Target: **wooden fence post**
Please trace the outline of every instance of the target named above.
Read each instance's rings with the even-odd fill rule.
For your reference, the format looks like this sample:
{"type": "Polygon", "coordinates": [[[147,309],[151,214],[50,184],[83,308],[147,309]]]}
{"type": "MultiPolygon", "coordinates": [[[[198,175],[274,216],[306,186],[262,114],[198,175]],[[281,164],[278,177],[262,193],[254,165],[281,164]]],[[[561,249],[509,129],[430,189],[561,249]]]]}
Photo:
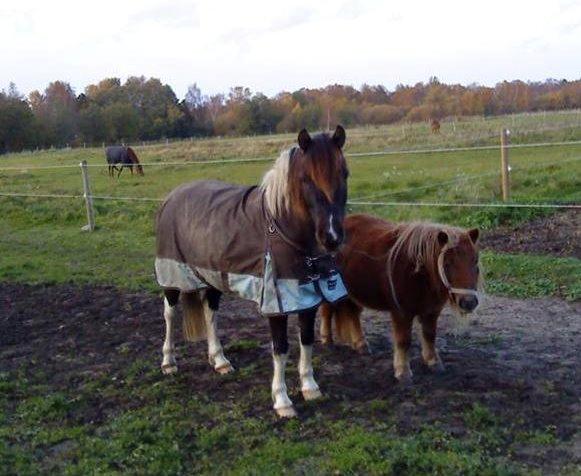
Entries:
{"type": "Polygon", "coordinates": [[[501,131],[501,173],[502,195],[504,203],[510,201],[510,178],[509,155],[509,136],[510,132],[506,129],[504,127],[501,131]]]}
{"type": "Polygon", "coordinates": [[[87,161],[83,160],[80,164],[82,175],[84,195],[86,206],[88,224],[82,227],[82,231],[94,231],[95,227],[94,211],[93,204],[93,199],[90,188],[89,176],[88,175],[87,161]]]}

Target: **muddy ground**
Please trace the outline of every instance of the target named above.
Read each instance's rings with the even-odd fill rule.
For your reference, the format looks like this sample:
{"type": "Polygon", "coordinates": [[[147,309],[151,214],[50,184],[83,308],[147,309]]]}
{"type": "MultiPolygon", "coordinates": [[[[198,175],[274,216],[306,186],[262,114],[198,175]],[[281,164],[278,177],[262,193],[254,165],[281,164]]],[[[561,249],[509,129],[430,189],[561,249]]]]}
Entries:
{"type": "MultiPolygon", "coordinates": [[[[543,473],[554,473],[567,464],[581,464],[581,375],[581,304],[552,299],[519,300],[491,297],[465,326],[454,327],[448,315],[441,318],[438,345],[447,370],[442,375],[432,375],[421,365],[417,338],[412,353],[413,386],[399,386],[393,379],[387,316],[365,314],[365,325],[372,354],[361,356],[345,348],[316,346],[315,373],[326,398],[316,405],[305,405],[298,394],[296,369],[291,369],[287,378],[293,399],[302,418],[307,420],[316,410],[333,419],[345,418],[345,408],[366,408],[373,401],[385,402],[380,411],[395,417],[399,430],[412,432],[423,425],[438,422],[453,435],[461,437],[466,430],[462,415],[475,401],[485,405],[505,425],[515,424],[523,430],[553,432],[557,441],[552,445],[516,444],[510,457],[517,462],[540,468],[543,473]]],[[[0,284],[0,371],[14,375],[18,372],[42,373],[53,391],[75,392],[93,379],[104,377],[120,378],[131,360],[142,359],[158,366],[164,329],[160,299],[149,294],[131,294],[105,287],[41,286],[0,284]]],[[[223,378],[213,373],[206,362],[203,343],[187,344],[178,339],[178,365],[189,381],[191,392],[205,395],[214,400],[248,398],[254,386],[270,386],[271,365],[267,322],[257,316],[253,304],[226,298],[220,311],[220,327],[228,357],[238,369],[250,369],[243,378],[223,378]],[[242,338],[260,342],[255,346],[236,345],[242,338]]],[[[96,425],[131,402],[100,401],[83,416],[96,425]]],[[[254,414],[269,416],[271,401],[256,401],[254,414]]],[[[296,342],[291,349],[291,360],[297,360],[296,342]]],[[[297,334],[291,327],[290,336],[297,334]]]]}
{"type": "Polygon", "coordinates": [[[501,227],[489,232],[484,232],[481,244],[483,249],[491,249],[502,252],[519,253],[545,254],[564,257],[573,257],[581,259],[581,212],[577,210],[568,210],[568,211],[538,218],[520,225],[511,227],[501,227]]]}

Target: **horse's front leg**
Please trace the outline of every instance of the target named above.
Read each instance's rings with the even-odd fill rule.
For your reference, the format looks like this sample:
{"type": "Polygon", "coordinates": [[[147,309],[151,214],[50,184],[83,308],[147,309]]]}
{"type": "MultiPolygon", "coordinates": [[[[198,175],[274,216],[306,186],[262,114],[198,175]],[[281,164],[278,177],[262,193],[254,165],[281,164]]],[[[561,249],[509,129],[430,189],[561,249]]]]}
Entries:
{"type": "Polygon", "coordinates": [[[175,356],[174,329],[176,313],[176,308],[179,297],[179,291],[173,290],[165,290],[164,307],[164,316],[166,327],[166,332],[165,339],[162,350],[163,354],[163,358],[161,366],[163,373],[168,374],[172,374],[177,372],[177,364],[175,356]]]}
{"type": "Polygon", "coordinates": [[[300,329],[300,350],[299,371],[301,383],[301,390],[305,400],[313,400],[322,396],[319,387],[314,378],[312,363],[312,355],[314,339],[315,327],[316,310],[302,312],[298,314],[300,329]]]}
{"type": "Polygon", "coordinates": [[[421,336],[422,358],[429,369],[435,372],[441,372],[444,370],[444,366],[438,353],[435,344],[437,329],[437,321],[440,313],[434,313],[420,316],[421,330],[421,336]]]}
{"type": "Polygon", "coordinates": [[[394,344],[394,353],[393,362],[395,377],[402,383],[410,383],[413,375],[410,367],[409,358],[409,351],[411,344],[411,333],[413,321],[413,317],[405,316],[397,312],[392,312],[392,328],[394,344]]]}
{"type": "Polygon", "coordinates": [[[269,321],[272,338],[273,362],[274,371],[272,383],[272,396],[274,404],[273,406],[278,416],[287,418],[296,416],[296,412],[290,399],[287,393],[287,388],[285,378],[285,371],[288,358],[287,316],[270,316],[269,321]]]}
{"type": "Polygon", "coordinates": [[[203,300],[203,309],[207,334],[209,364],[214,367],[215,371],[221,374],[226,374],[234,371],[234,367],[224,355],[223,348],[217,333],[217,321],[215,313],[218,309],[221,293],[213,288],[205,292],[203,300]]]}

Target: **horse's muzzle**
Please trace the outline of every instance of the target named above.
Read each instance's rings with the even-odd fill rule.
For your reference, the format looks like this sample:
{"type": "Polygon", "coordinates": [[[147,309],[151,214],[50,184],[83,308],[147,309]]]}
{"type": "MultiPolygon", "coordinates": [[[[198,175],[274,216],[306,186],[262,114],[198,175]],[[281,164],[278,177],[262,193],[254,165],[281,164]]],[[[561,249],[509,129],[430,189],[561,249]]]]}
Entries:
{"type": "Polygon", "coordinates": [[[466,312],[470,312],[474,311],[477,307],[479,303],[478,298],[475,296],[471,295],[467,295],[459,298],[458,303],[458,305],[462,311],[466,312]]]}

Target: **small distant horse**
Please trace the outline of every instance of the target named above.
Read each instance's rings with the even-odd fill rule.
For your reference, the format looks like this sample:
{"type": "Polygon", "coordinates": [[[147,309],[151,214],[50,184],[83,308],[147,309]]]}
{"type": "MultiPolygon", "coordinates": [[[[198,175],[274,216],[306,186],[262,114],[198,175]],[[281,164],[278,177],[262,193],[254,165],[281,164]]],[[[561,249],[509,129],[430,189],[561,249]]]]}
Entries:
{"type": "Polygon", "coordinates": [[[342,151],[346,136],[343,128],[338,125],[333,135],[324,133],[311,137],[304,128],[298,135],[298,145],[282,153],[273,166],[265,175],[261,186],[241,186],[215,181],[200,181],[184,185],[172,191],[160,208],[156,225],[157,247],[155,267],[158,282],[164,290],[164,316],[166,324],[166,336],[163,348],[162,372],[170,374],[177,371],[173,335],[176,305],[182,300],[184,336],[191,341],[207,338],[209,363],[220,374],[232,372],[234,368],[224,355],[218,335],[215,314],[222,293],[228,292],[256,302],[262,315],[267,316],[270,324],[274,365],[272,396],[276,413],[281,417],[291,417],[297,415],[287,393],[285,370],[288,358],[287,315],[297,313],[300,329],[300,349],[299,372],[303,397],[308,401],[320,397],[321,393],[313,375],[312,356],[316,310],[322,301],[333,302],[346,296],[346,290],[335,266],[333,253],[343,241],[343,221],[347,197],[347,166],[342,151]]]}
{"type": "Polygon", "coordinates": [[[138,176],[139,175],[144,175],[143,169],[139,162],[139,159],[131,147],[119,146],[111,146],[106,148],[106,158],[108,165],[109,163],[108,172],[110,177],[114,177],[114,171],[118,170],[118,177],[119,177],[124,167],[128,167],[133,175],[133,167],[136,166],[138,176]]]}
{"type": "Polygon", "coordinates": [[[432,119],[431,124],[431,130],[432,134],[440,134],[440,122],[436,119],[432,119]]]}
{"type": "Polygon", "coordinates": [[[338,340],[362,352],[367,351],[367,345],[360,323],[360,315],[364,307],[391,313],[394,348],[394,369],[396,378],[400,381],[410,381],[412,376],[408,357],[413,319],[418,316],[422,330],[421,339],[423,360],[428,367],[436,371],[443,371],[443,365],[435,346],[438,318],[444,306],[449,303],[463,314],[473,312],[479,304],[480,275],[477,242],[479,234],[478,229],[465,230],[444,225],[420,222],[396,224],[368,215],[349,215],[345,220],[345,231],[348,241],[341,248],[338,260],[350,298],[335,305],[325,304],[321,307],[321,336],[323,343],[333,343],[332,326],[333,317],[338,340]]]}

